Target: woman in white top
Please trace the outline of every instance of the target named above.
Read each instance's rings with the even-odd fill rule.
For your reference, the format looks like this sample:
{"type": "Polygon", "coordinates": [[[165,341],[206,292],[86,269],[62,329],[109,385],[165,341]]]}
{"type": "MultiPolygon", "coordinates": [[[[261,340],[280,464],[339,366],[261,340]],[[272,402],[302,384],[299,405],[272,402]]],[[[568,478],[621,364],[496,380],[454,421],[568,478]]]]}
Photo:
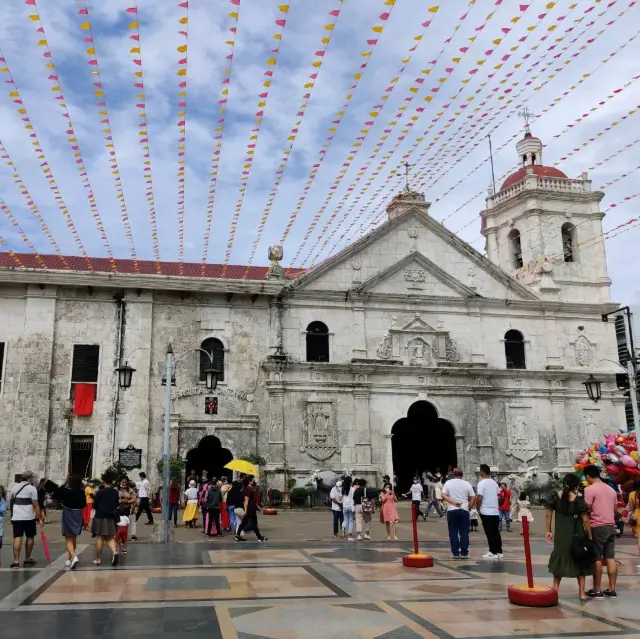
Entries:
{"type": "Polygon", "coordinates": [[[184,493],[185,503],[185,508],[183,516],[183,520],[187,526],[192,528],[197,525],[198,505],[198,493],[195,480],[190,480],[189,487],[184,493]]]}
{"type": "Polygon", "coordinates": [[[343,522],[342,524],[343,534],[348,536],[348,540],[353,541],[353,528],[355,520],[355,509],[353,495],[357,486],[357,481],[353,485],[351,477],[346,477],[343,482],[342,489],[342,500],[343,522]]]}

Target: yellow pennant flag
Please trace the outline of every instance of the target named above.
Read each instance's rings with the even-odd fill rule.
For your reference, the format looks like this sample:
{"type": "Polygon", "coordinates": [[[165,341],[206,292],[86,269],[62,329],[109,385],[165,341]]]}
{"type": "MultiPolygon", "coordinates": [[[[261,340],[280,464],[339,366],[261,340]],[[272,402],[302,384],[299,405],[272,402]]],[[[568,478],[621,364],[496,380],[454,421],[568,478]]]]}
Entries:
{"type": "Polygon", "coordinates": [[[329,24],[324,26],[324,29],[328,31],[333,31],[335,25],[333,24],[329,24]]]}
{"type": "Polygon", "coordinates": [[[278,8],[280,12],[285,13],[287,13],[289,9],[289,5],[280,5],[278,8]]]}
{"type": "Polygon", "coordinates": [[[186,53],[187,51],[187,45],[185,44],[177,47],[177,51],[181,53],[186,53]]]}
{"type": "Polygon", "coordinates": [[[186,76],[187,74],[187,70],[185,69],[179,69],[176,74],[180,76],[186,76]]]}
{"type": "Polygon", "coordinates": [[[130,30],[137,29],[139,25],[137,20],[135,20],[131,22],[128,27],[130,30]]]}
{"type": "Polygon", "coordinates": [[[179,22],[181,24],[187,24],[188,22],[188,18],[186,16],[181,18],[180,17],[179,22]]]}
{"type": "Polygon", "coordinates": [[[380,33],[383,31],[384,27],[380,25],[377,25],[372,28],[372,31],[376,33],[380,33]]]}
{"type": "Polygon", "coordinates": [[[439,6],[433,6],[428,9],[428,12],[436,14],[435,13],[439,10],[439,6]]]}
{"type": "Polygon", "coordinates": [[[88,22],[83,22],[80,26],[81,29],[84,30],[90,30],[91,28],[91,23],[87,21],[88,22]]]}

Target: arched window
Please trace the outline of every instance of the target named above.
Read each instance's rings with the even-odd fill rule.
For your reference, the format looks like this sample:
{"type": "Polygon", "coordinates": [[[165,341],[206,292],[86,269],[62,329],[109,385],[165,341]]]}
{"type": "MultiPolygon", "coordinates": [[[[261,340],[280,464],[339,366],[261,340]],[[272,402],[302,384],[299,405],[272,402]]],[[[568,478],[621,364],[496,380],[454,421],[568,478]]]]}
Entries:
{"type": "Polygon", "coordinates": [[[521,332],[512,329],[506,332],[504,337],[505,349],[506,367],[509,369],[525,369],[526,367],[524,338],[521,332]]]}
{"type": "Polygon", "coordinates": [[[513,266],[516,269],[522,268],[523,264],[521,244],[520,234],[517,229],[512,229],[509,234],[508,237],[510,248],[511,258],[513,266]]]}
{"type": "Polygon", "coordinates": [[[323,322],[315,321],[308,325],[306,339],[306,360],[310,362],[329,362],[329,332],[327,327],[323,322]]]}
{"type": "Polygon", "coordinates": [[[213,358],[213,363],[205,353],[199,352],[199,380],[203,382],[207,380],[205,371],[209,368],[213,367],[219,371],[218,378],[219,382],[224,381],[224,359],[225,355],[223,343],[218,338],[207,338],[202,343],[200,348],[210,354],[213,358]]]}
{"type": "Polygon", "coordinates": [[[572,224],[567,222],[561,226],[561,232],[563,252],[564,262],[569,263],[576,261],[575,248],[575,226],[572,224]]]}

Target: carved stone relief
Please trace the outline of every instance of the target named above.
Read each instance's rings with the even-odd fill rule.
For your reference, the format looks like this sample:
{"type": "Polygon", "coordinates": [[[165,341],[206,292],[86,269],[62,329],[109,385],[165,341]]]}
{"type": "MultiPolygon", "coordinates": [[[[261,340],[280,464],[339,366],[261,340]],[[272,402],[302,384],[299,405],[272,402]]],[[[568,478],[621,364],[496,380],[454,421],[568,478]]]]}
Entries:
{"type": "Polygon", "coordinates": [[[420,337],[416,337],[407,344],[407,354],[410,364],[414,366],[426,366],[430,365],[432,360],[430,351],[430,347],[428,343],[420,337]]]}
{"type": "Polygon", "coordinates": [[[445,354],[447,361],[454,362],[458,362],[460,359],[459,354],[457,350],[454,342],[451,337],[447,335],[445,339],[445,346],[446,352],[445,354]]]}
{"type": "Polygon", "coordinates": [[[583,408],[580,409],[580,417],[579,432],[580,442],[590,445],[600,440],[602,428],[598,425],[600,409],[598,408],[583,408]]]}
{"type": "Polygon", "coordinates": [[[426,278],[425,272],[422,268],[415,266],[411,267],[406,267],[404,270],[404,277],[405,281],[416,284],[418,283],[425,282],[426,278]]]}
{"type": "Polygon", "coordinates": [[[589,366],[592,362],[593,346],[586,336],[580,335],[576,340],[574,344],[575,350],[575,358],[577,365],[584,367],[589,366]]]}
{"type": "Polygon", "coordinates": [[[377,350],[377,354],[380,359],[390,359],[392,356],[392,337],[390,333],[387,333],[379,346],[377,350]]]}
{"type": "Polygon", "coordinates": [[[316,460],[326,460],[338,451],[337,406],[337,400],[328,398],[320,398],[316,400],[303,400],[303,444],[300,450],[316,460]]]}
{"type": "Polygon", "coordinates": [[[532,407],[528,406],[509,405],[505,405],[505,415],[507,428],[508,450],[506,451],[507,455],[511,456],[520,461],[524,467],[532,460],[541,455],[537,423],[532,407]]]}

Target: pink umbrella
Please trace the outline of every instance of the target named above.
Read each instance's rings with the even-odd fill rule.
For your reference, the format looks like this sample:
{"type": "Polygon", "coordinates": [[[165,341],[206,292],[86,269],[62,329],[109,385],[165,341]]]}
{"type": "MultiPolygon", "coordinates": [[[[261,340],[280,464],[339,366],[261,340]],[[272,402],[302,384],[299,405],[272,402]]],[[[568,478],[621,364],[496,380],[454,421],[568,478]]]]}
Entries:
{"type": "Polygon", "coordinates": [[[44,532],[41,532],[41,539],[45,556],[49,564],[50,566],[51,564],[51,556],[46,536],[44,532]]]}

